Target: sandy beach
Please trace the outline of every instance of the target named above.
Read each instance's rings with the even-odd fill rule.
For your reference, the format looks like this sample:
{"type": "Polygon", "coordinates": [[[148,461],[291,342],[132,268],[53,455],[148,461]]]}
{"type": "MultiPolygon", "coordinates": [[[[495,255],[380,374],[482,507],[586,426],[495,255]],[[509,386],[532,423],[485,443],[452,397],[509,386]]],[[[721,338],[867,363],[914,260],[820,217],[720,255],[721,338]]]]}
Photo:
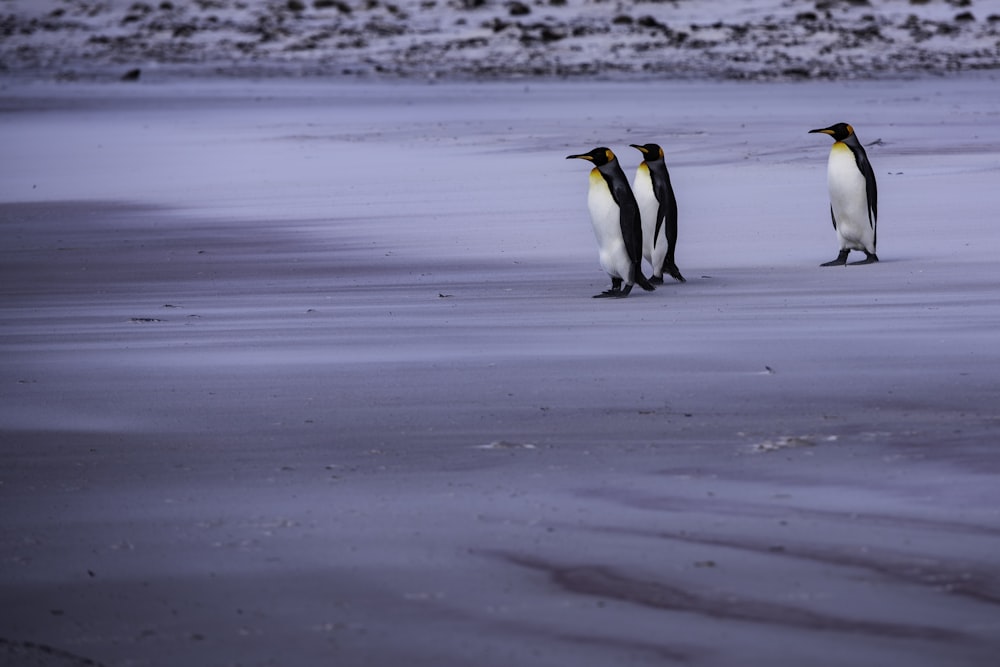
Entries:
{"type": "Polygon", "coordinates": [[[992,74],[848,83],[586,82],[450,83],[171,79],[131,84],[6,81],[0,92],[0,305],[0,653],[3,665],[347,665],[508,666],[701,665],[987,667],[1000,652],[1000,270],[996,261],[1000,160],[1000,87],[992,74]],[[688,279],[619,301],[590,298],[605,287],[586,207],[587,166],[564,156],[607,144],[631,174],[640,158],[628,143],[663,144],[680,205],[679,266],[688,279]],[[841,120],[854,124],[880,179],[879,264],[820,269],[838,252],[825,193],[829,138],[806,133],[841,120]]]}

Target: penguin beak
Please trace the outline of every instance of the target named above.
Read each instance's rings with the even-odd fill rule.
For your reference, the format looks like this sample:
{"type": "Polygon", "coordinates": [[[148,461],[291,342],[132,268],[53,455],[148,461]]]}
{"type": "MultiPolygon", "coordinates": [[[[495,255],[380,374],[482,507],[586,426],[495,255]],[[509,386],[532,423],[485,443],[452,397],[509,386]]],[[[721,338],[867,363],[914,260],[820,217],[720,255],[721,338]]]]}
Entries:
{"type": "Polygon", "coordinates": [[[827,134],[832,136],[835,132],[830,128],[824,128],[822,129],[814,129],[809,131],[808,133],[822,133],[827,134]]]}
{"type": "Polygon", "coordinates": [[[582,154],[578,155],[570,155],[565,159],[582,159],[590,161],[594,161],[594,157],[589,154],[582,154]]]}
{"type": "Polygon", "coordinates": [[[630,144],[630,147],[632,147],[638,150],[644,154],[647,154],[647,150],[645,146],[634,144],[630,144]]]}

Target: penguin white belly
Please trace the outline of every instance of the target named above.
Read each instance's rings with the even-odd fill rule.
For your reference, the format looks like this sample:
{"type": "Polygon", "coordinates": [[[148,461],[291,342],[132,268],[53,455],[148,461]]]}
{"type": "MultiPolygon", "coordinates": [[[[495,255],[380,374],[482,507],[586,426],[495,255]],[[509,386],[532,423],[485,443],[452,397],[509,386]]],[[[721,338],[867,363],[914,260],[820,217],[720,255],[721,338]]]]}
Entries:
{"type": "Polygon", "coordinates": [[[654,249],[653,235],[655,231],[656,219],[659,209],[659,203],[655,196],[649,170],[645,163],[641,163],[637,169],[633,183],[633,190],[640,212],[643,237],[643,255],[653,268],[653,276],[663,275],[661,270],[667,251],[667,247],[665,225],[661,227],[660,237],[654,249]]]}
{"type": "Polygon", "coordinates": [[[621,232],[619,207],[612,196],[606,182],[598,170],[591,171],[588,198],[588,207],[591,215],[593,227],[599,250],[599,260],[602,267],[609,275],[628,281],[631,265],[621,232]]]}
{"type": "Polygon", "coordinates": [[[851,150],[844,143],[836,142],[831,150],[828,163],[828,184],[832,210],[837,225],[836,229],[842,249],[861,250],[874,253],[874,231],[869,220],[865,177],[858,168],[855,158],[851,150]]]}

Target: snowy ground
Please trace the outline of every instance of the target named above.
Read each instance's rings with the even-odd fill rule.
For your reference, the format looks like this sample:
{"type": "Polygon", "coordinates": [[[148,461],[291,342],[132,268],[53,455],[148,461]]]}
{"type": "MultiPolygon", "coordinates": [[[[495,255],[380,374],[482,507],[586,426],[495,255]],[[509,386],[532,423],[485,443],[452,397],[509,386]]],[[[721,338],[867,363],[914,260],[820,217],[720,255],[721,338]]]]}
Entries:
{"type": "Polygon", "coordinates": [[[239,0],[0,0],[0,72],[67,78],[116,77],[136,70],[143,76],[211,68],[223,73],[435,78],[534,76],[630,78],[634,77],[772,79],[819,77],[843,79],[937,73],[1000,68],[1000,5],[994,0],[742,0],[723,3],[692,0],[275,0],[256,2],[239,0]]]}
{"type": "Polygon", "coordinates": [[[948,79],[872,83],[532,83],[452,84],[210,81],[130,84],[4,83],[0,96],[0,456],[0,653],[10,665],[518,665],[993,665],[1000,648],[1000,305],[996,231],[1000,153],[1000,85],[986,74],[948,79]],[[633,169],[644,141],[662,142],[682,208],[679,266],[690,280],[618,301],[589,298],[605,286],[585,208],[586,165],[564,157],[606,143],[633,169]],[[829,138],[805,133],[840,120],[854,123],[881,183],[879,265],[820,269],[837,251],[824,189],[829,138]]]}

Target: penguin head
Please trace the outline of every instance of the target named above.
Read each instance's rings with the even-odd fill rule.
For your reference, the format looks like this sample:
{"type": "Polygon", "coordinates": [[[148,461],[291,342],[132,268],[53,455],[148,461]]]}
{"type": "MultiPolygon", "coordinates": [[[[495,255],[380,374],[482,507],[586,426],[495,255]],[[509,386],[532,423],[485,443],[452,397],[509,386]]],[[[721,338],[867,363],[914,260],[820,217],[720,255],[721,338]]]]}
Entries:
{"type": "Polygon", "coordinates": [[[634,144],[630,144],[630,146],[640,151],[643,155],[643,161],[650,162],[664,158],[664,153],[662,149],[658,144],[652,143],[648,143],[643,145],[634,144]]]}
{"type": "Polygon", "coordinates": [[[616,161],[616,156],[608,147],[597,147],[587,153],[575,155],[570,155],[565,159],[572,159],[576,158],[590,161],[598,168],[616,161]]]}
{"type": "Polygon", "coordinates": [[[810,130],[809,133],[822,133],[830,135],[835,141],[842,141],[854,134],[854,128],[849,124],[841,122],[826,128],[816,129],[810,130]]]}

